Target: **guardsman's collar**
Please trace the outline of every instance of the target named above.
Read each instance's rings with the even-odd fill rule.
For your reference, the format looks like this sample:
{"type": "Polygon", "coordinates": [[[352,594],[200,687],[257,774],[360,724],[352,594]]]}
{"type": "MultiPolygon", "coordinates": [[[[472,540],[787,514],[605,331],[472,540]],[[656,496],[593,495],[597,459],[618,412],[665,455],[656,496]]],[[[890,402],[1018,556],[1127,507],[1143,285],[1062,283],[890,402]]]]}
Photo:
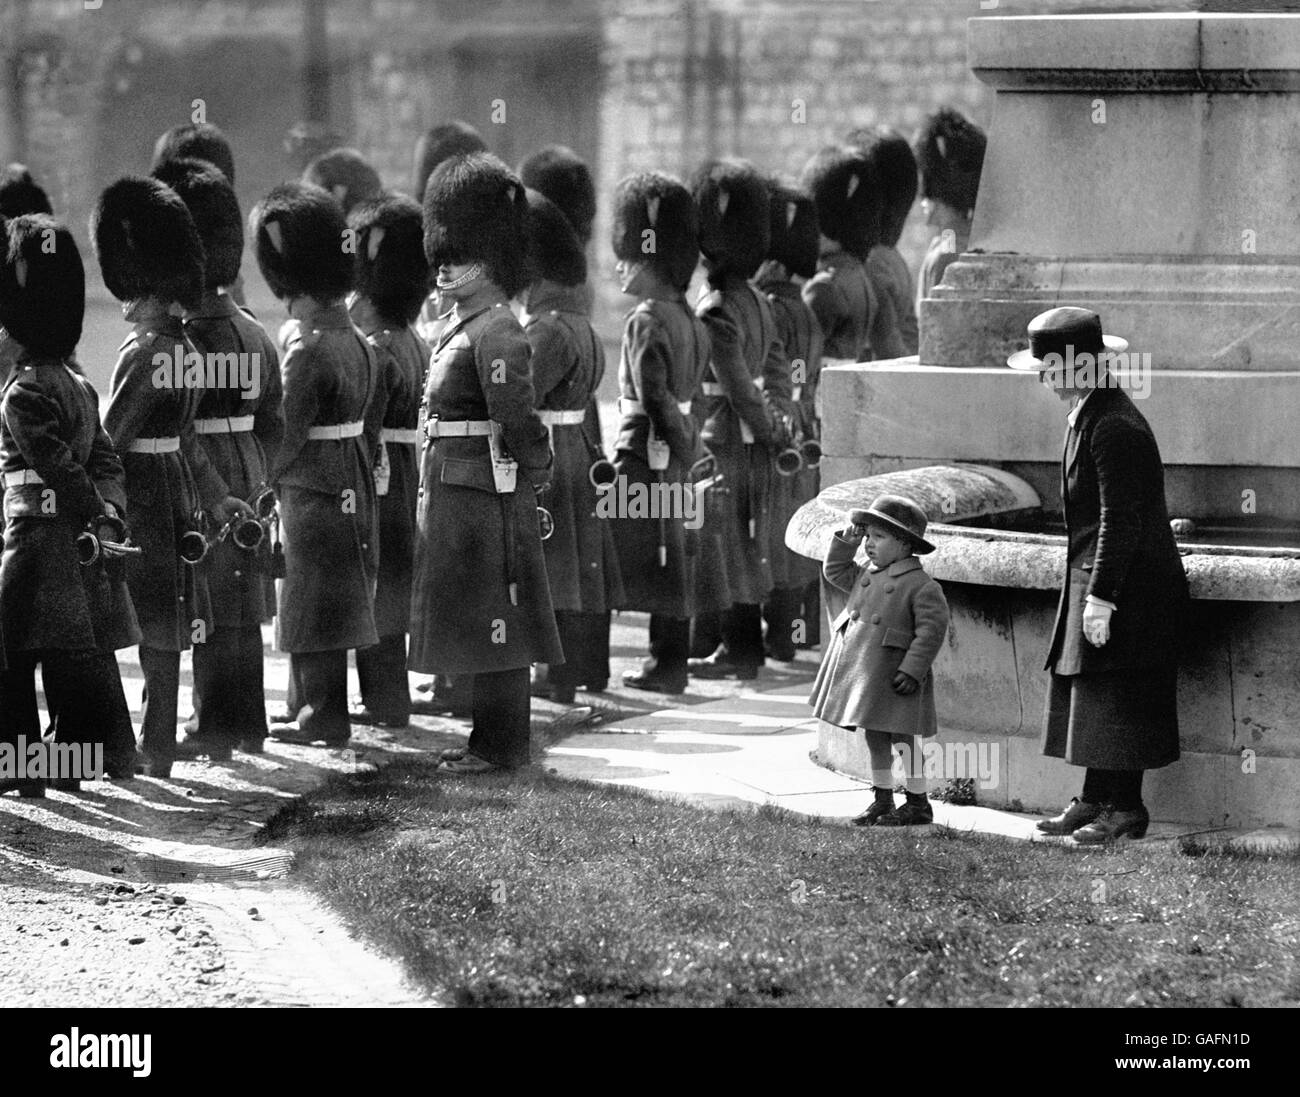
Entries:
{"type": "Polygon", "coordinates": [[[528,297],[527,312],[532,315],[550,310],[586,313],[587,305],[583,285],[567,286],[542,278],[531,287],[528,297]]]}
{"type": "Polygon", "coordinates": [[[297,302],[296,310],[291,312],[292,316],[300,321],[302,329],[306,331],[341,328],[351,328],[351,321],[345,304],[341,301],[324,304],[312,297],[305,296],[293,299],[297,302]]]}
{"type": "Polygon", "coordinates": [[[228,317],[239,312],[239,308],[230,297],[224,288],[211,288],[204,291],[198,307],[192,312],[188,314],[187,319],[203,319],[228,317]]]}

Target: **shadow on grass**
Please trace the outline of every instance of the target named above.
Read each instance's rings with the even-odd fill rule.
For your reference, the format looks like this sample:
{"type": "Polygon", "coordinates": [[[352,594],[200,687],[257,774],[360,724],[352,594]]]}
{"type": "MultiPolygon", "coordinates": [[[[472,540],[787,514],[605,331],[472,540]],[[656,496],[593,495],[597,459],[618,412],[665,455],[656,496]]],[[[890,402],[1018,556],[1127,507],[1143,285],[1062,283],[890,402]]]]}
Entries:
{"type": "Polygon", "coordinates": [[[461,1005],[1168,1005],[1283,1004],[1300,998],[1300,923],[1295,914],[1300,862],[1182,855],[1168,843],[1136,843],[1083,853],[953,832],[887,833],[830,825],[775,809],[709,811],[623,789],[560,779],[538,769],[468,778],[435,775],[429,762],[399,761],[378,772],[338,777],[273,822],[267,838],[296,850],[300,874],[365,937],[402,960],[415,980],[461,1005]]]}

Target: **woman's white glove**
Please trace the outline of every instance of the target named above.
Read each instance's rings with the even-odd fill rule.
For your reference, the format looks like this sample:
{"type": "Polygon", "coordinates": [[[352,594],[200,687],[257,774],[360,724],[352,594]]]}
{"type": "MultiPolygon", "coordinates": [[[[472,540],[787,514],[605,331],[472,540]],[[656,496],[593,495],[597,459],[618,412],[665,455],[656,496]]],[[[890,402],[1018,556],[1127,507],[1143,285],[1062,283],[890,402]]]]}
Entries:
{"type": "Polygon", "coordinates": [[[1113,611],[1110,606],[1096,602],[1087,601],[1084,608],[1082,625],[1085,638],[1094,646],[1100,648],[1106,644],[1110,636],[1110,621],[1113,611]]]}

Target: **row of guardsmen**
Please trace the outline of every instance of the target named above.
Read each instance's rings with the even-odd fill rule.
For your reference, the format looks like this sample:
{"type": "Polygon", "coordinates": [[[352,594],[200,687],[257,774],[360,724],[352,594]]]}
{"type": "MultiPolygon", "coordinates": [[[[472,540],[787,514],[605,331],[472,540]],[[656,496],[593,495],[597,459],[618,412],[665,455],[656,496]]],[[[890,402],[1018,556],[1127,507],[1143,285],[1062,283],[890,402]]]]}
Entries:
{"type": "MultiPolygon", "coordinates": [[[[12,166],[0,181],[4,260],[0,270],[0,463],[5,491],[4,555],[0,561],[0,743],[41,738],[34,672],[40,666],[53,737],[103,745],[110,777],[167,776],[175,759],[261,751],[263,739],[342,746],[353,722],[404,726],[413,711],[470,715],[467,748],[444,752],[442,769],[471,774],[528,763],[530,693],[566,701],[608,685],[610,612],[625,609],[650,613],[649,658],[623,681],[630,687],[680,694],[690,676],[753,678],[767,656],[786,660],[817,639],[816,566],[784,548],[785,521],[817,488],[816,379],[822,364],[915,352],[911,280],[894,247],[916,193],[916,159],[894,131],[859,132],[814,156],[799,184],[771,179],[739,159],[708,162],[686,184],[657,171],[625,177],[615,194],[613,242],[620,288],[637,302],[625,319],[618,374],[620,423],[612,463],[603,457],[596,394],[606,364],[591,316],[586,256],[596,204],[589,170],[570,150],[551,146],[511,172],[466,124],[434,127],[416,149],[415,200],[387,191],[355,150],[333,150],[255,205],[247,224],[260,272],[289,315],[275,342],[241,304],[244,233],[229,145],[211,124],[180,126],[160,137],[151,176],[122,178],[102,193],[90,226],[100,270],[132,328],[118,355],[105,412],[74,357],[84,317],[84,272],[75,241],[24,168],[12,166]],[[260,628],[274,617],[276,646],[291,657],[286,711],[267,716],[260,628]],[[138,748],[114,653],[138,645],[145,687],[138,748]],[[194,651],[194,709],[178,742],[180,654],[194,651]],[[605,507],[640,488],[678,508],[657,515],[605,507]],[[355,650],[362,702],[347,704],[347,651],[355,650]],[[161,362],[198,363],[200,381],[181,383],[161,362]],[[213,361],[241,362],[237,377],[211,384],[213,361]],[[685,297],[701,256],[706,283],[694,308],[685,297]],[[407,670],[433,676],[411,699],[407,670]]],[[[966,184],[983,138],[961,117],[940,112],[919,140],[922,192],[959,222],[975,204],[966,184]]],[[[18,777],[0,786],[40,796],[45,782],[18,777]]]]}

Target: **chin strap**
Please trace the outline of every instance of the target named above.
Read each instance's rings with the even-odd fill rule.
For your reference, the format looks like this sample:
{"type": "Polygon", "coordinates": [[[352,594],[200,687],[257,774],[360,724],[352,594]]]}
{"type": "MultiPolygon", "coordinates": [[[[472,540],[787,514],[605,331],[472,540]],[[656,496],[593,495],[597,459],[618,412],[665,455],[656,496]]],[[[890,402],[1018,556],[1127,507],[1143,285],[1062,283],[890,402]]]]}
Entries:
{"type": "Polygon", "coordinates": [[[435,284],[440,291],[455,290],[461,288],[480,277],[483,272],[483,265],[475,262],[463,275],[452,281],[448,282],[438,279],[435,284]]]}

